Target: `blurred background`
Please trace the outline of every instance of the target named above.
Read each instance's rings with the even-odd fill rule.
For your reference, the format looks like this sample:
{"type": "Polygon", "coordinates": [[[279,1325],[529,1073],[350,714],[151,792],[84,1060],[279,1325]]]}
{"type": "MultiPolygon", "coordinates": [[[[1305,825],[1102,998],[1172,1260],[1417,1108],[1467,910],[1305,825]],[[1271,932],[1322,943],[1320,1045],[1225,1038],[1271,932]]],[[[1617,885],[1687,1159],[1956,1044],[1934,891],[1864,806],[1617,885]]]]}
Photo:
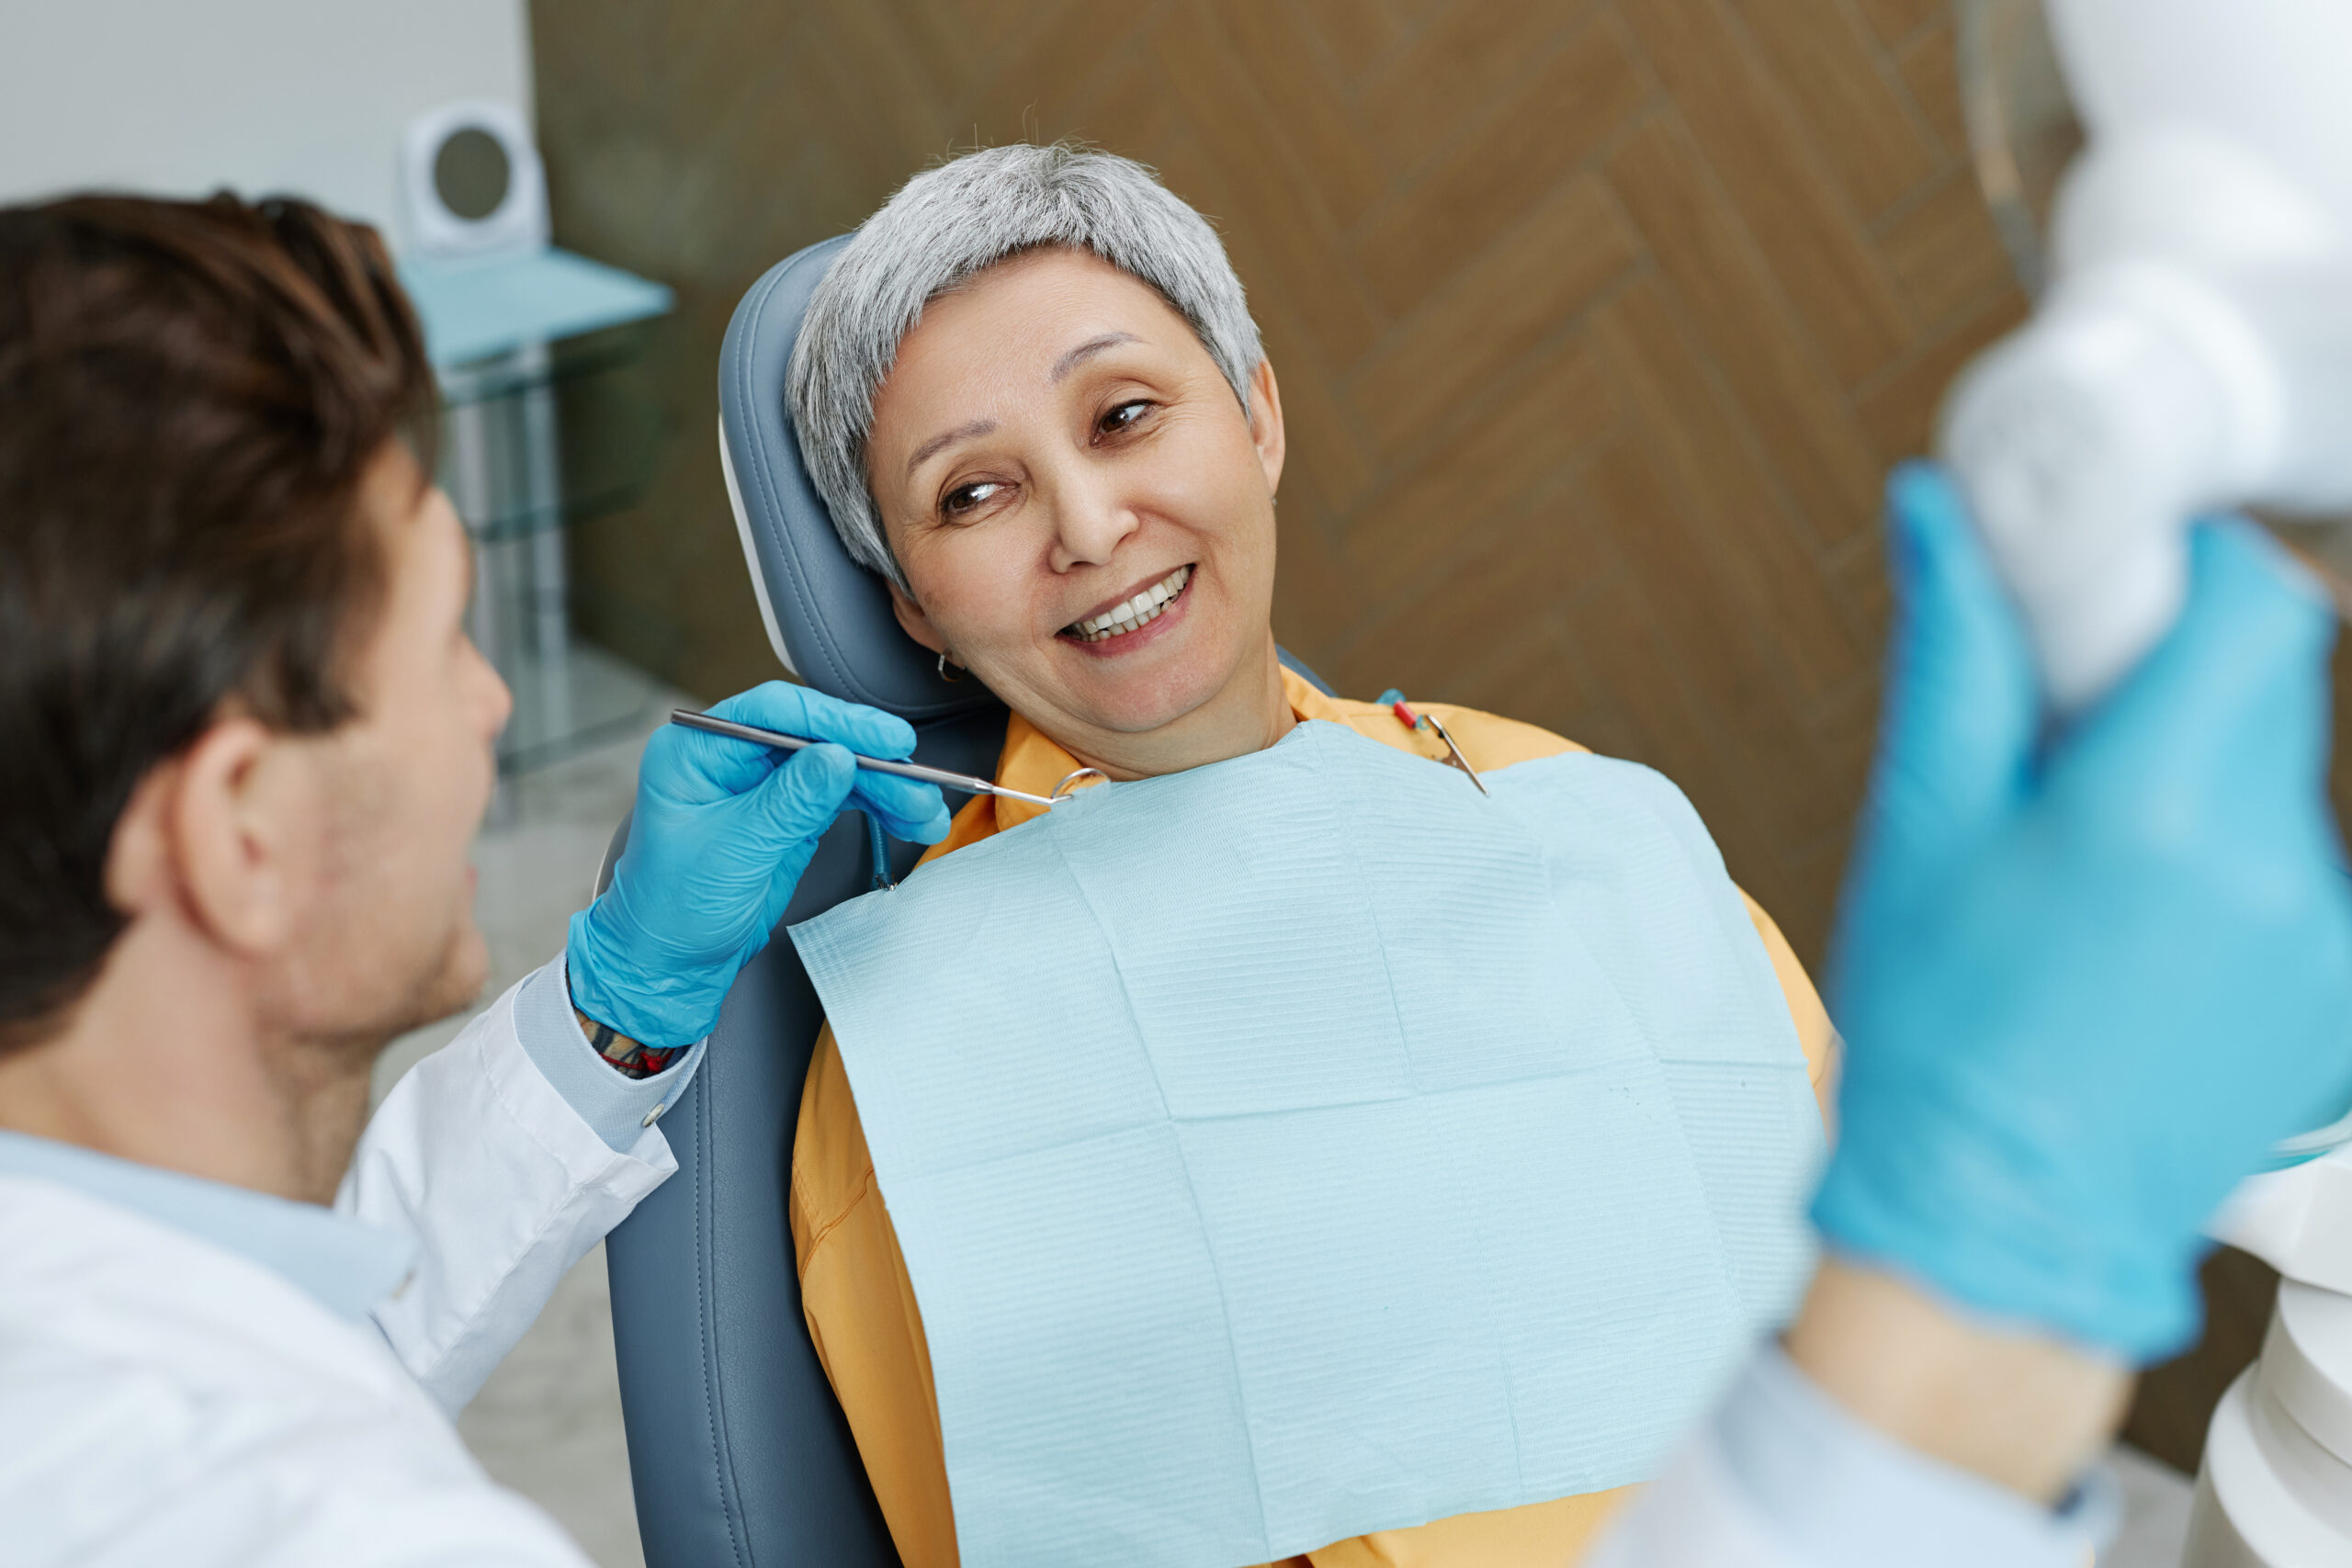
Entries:
{"type": "MultiPolygon", "coordinates": [[[[429,308],[456,434],[444,471],[486,555],[482,635],[523,695],[498,817],[481,847],[483,913],[504,983],[552,953],[628,795],[637,745],[672,699],[717,696],[780,673],[762,629],[716,460],[716,353],[741,292],[786,253],[854,226],[913,171],[967,146],[1072,135],[1146,161],[1223,231],[1281,378],[1293,446],[1283,494],[1276,631],[1339,688],[1490,707],[1661,769],[1691,796],[1745,884],[1817,968],[1870,751],[1887,598],[1874,515],[1886,468],[1927,448],[1935,405],[1957,367],[2026,310],[1970,169],[1944,0],[0,0],[0,201],[96,185],[179,193],[295,191],[384,227],[429,308]],[[544,161],[544,218],[497,253],[509,293],[491,298],[489,262],[435,255],[418,180],[470,221],[538,178],[529,148],[470,197],[465,162],[412,145],[420,119],[451,104],[503,108],[544,161]],[[575,260],[601,307],[530,321],[541,269],[575,260]]],[[[549,1501],[605,1562],[636,1561],[596,1258],[466,1419],[492,1468],[549,1501]]],[[[2130,1435],[2161,1461],[2193,1470],[2213,1399],[2256,1348],[2273,1281],[2233,1255],[2208,1269],[2215,1308],[2206,1346],[2148,1382],[2130,1435]]],[[[386,1060],[385,1084],[447,1031],[406,1042],[386,1060]]]]}

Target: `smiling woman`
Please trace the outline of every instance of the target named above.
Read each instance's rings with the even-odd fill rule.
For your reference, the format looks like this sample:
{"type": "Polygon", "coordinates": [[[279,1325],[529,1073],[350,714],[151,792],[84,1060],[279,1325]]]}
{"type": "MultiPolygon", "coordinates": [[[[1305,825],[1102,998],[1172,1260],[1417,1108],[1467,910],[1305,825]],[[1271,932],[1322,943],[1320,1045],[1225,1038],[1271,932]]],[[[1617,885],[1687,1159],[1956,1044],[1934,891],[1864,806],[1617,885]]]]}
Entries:
{"type": "MultiPolygon", "coordinates": [[[[1278,384],[1222,245],[1205,221],[1131,161],[1069,146],[1012,146],[970,154],[916,177],[861,229],[813,296],[791,366],[788,392],[802,453],[847,548],[888,582],[900,625],[922,646],[969,670],[1013,710],[997,778],[1033,794],[1078,766],[1123,781],[1159,779],[1265,753],[1301,728],[1444,761],[1445,747],[1376,704],[1335,700],[1283,670],[1271,625],[1285,432],[1278,384]]],[[[830,1028],[810,1067],[795,1147],[791,1214],[808,1326],[852,1427],[901,1555],[919,1568],[958,1561],[958,1530],[933,1354],[843,1062],[830,1028]]],[[[1296,1560],[1318,1564],[1555,1563],[1573,1558],[1623,1491],[1574,1487],[1511,1493],[1519,1506],[1381,1517],[1296,1560]]],[[[1723,883],[1745,964],[1759,976],[1796,1085],[1821,1084],[1833,1037],[1812,987],[1770,919],[1723,883]]],[[[1570,741],[1506,718],[1440,705],[1435,711],[1479,772],[1577,754],[1570,741]]],[[[984,796],[967,806],[925,863],[1034,821],[1037,807],[984,796]]],[[[1632,1269],[1587,1304],[1597,1324],[1674,1315],[1632,1269]]],[[[1306,947],[1295,959],[1297,995],[1346,984],[1306,947]]],[[[1133,1543],[1154,1535],[1157,1499],[1113,1523],[1133,1543]]],[[[1591,1020],[1553,1018],[1572,1056],[1591,1020]]],[[[1634,1459],[1604,1453],[1593,1473],[1636,1474],[1634,1459]]],[[[1175,1546],[1155,1540],[1129,1559],[1182,1561],[1175,1546]]],[[[1330,1489],[1340,1504],[1372,1477],[1341,1474],[1330,1489]]],[[[1040,1016],[1061,1016],[1074,999],[1037,995],[1040,1016]]],[[[1116,1309],[1060,1302],[1053,1319],[1116,1309]]],[[[1043,1235],[1057,1222],[1041,1213],[1012,1221],[1043,1235]]],[[[1368,1289],[1414,1291],[1403,1277],[1368,1289]]]]}
{"type": "Polygon", "coordinates": [[[1061,147],[1012,147],[963,158],[919,179],[864,228],[813,297],[790,371],[796,423],[810,468],[854,556],[889,580],[901,623],[919,643],[965,666],[1076,758],[1116,779],[1165,773],[1262,749],[1290,727],[1270,624],[1275,552],[1273,502],[1285,453],[1280,394],[1238,283],[1208,224],[1132,163],[1061,147]]]}
{"type": "Polygon", "coordinates": [[[904,585],[893,585],[900,622],[916,640],[964,665],[1080,760],[1116,779],[1161,774],[1262,749],[1289,728],[1270,622],[1275,554],[1272,499],[1283,456],[1281,410],[1271,366],[1257,362],[1243,407],[1187,322],[1148,285],[1084,251],[1037,250],[997,265],[981,283],[939,298],[907,338],[877,399],[866,457],[872,494],[904,585]]]}

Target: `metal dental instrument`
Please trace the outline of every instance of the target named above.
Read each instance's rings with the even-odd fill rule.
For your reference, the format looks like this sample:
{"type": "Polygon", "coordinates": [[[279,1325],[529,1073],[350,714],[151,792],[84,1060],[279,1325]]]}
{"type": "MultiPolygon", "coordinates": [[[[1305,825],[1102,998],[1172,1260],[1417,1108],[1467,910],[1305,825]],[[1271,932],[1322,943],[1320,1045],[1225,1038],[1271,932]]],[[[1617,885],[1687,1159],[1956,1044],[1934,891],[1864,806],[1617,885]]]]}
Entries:
{"type": "Polygon", "coordinates": [[[1384,694],[1380,700],[1388,705],[1400,723],[1412,729],[1426,729],[1434,733],[1450,752],[1452,763],[1465,774],[1483,795],[1491,795],[1444,725],[1434,715],[1424,712],[1417,713],[1408,705],[1399,692],[1393,689],[1384,694]]]}
{"type": "MultiPolygon", "coordinates": [[[[1005,787],[989,780],[917,763],[873,758],[853,752],[857,768],[922,781],[967,793],[986,793],[1048,808],[1070,795],[1072,782],[1086,774],[1102,777],[1095,770],[1082,769],[1057,784],[1053,796],[1040,795],[1005,787]]],[[[671,722],[707,732],[785,750],[802,750],[820,742],[682,708],[672,711],[671,722]]]]}

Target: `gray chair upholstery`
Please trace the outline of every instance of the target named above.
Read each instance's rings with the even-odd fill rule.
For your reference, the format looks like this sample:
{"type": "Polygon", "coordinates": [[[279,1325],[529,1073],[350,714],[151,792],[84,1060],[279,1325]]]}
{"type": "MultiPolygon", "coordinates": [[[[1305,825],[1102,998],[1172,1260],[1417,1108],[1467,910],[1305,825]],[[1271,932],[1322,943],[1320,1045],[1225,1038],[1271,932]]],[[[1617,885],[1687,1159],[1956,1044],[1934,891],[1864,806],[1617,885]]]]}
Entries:
{"type": "MultiPolygon", "coordinates": [[[[803,1082],[822,1017],[813,990],[782,928],[736,981],[696,1080],[662,1120],[680,1168],[610,1235],[607,1255],[632,1482],[648,1568],[896,1568],[897,1559],[844,1420],[804,1328],[786,1212],[791,1148],[803,1082]]],[[[901,714],[917,727],[919,760],[968,773],[993,774],[1007,714],[978,682],[943,682],[933,660],[898,629],[882,583],[849,559],[803,469],[784,400],[784,373],[808,296],[843,239],[803,249],[760,277],[740,303],[724,341],[719,368],[721,454],[751,574],[776,656],[810,687],[901,714]]],[[[782,921],[789,926],[869,889],[875,869],[863,823],[852,814],[827,832],[782,921]]],[[[892,877],[910,871],[919,845],[889,846],[892,877]]],[[[626,820],[616,833],[598,886],[600,893],[628,832],[626,820]]],[[[1284,663],[1317,680],[1285,652],[1284,663]]]]}
{"type": "Polygon", "coordinates": [[[762,276],[740,302],[723,344],[720,369],[720,455],[735,516],[770,642],[780,660],[805,683],[839,697],[887,709],[917,723],[995,706],[994,699],[975,682],[943,681],[934,656],[915,644],[897,626],[883,581],[854,563],[843,548],[800,461],[784,389],[786,371],[808,299],[847,235],[805,248],[762,276]]]}

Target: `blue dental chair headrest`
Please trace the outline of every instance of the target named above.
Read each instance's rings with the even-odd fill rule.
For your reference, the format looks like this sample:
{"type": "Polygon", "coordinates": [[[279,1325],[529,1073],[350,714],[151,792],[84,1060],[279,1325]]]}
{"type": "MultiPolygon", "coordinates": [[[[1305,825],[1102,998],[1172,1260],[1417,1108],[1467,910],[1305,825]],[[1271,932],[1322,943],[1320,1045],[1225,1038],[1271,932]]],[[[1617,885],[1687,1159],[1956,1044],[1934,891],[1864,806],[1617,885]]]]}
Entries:
{"type": "Polygon", "coordinates": [[[934,656],[910,639],[897,625],[885,584],[850,558],[801,462],[785,390],[786,369],[811,293],[849,238],[842,235],[806,248],[769,270],[746,293],[734,313],[721,350],[719,447],[730,501],[765,628],[777,658],[806,684],[837,697],[890,710],[916,723],[996,705],[995,699],[975,682],[943,681],[934,656]]]}

